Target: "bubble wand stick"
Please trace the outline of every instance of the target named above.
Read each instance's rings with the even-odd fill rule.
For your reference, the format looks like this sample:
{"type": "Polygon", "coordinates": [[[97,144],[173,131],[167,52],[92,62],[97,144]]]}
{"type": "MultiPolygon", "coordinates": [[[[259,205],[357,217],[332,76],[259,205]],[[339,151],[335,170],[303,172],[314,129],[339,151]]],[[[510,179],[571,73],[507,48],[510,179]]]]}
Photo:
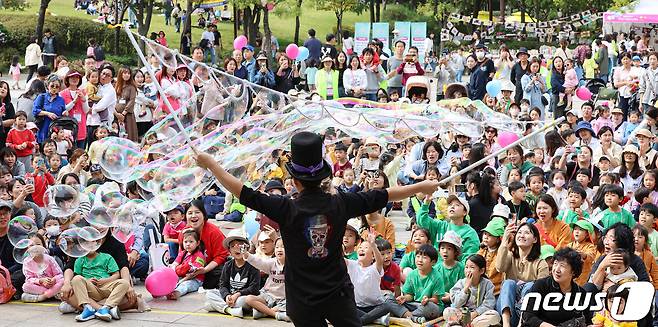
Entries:
{"type": "MultiPolygon", "coordinates": [[[[155,73],[152,67],[148,62],[144,56],[140,48],[129,27],[129,23],[127,21],[124,25],[124,29],[126,32],[131,43],[136,51],[138,56],[144,65],[144,66],[148,72],[152,77],[153,85],[155,86],[169,111],[173,113],[173,117],[176,124],[185,138],[188,143],[192,145],[192,141],[189,135],[186,131],[183,125],[178,116],[178,111],[174,110],[165,93],[160,84],[155,77],[155,73]]],[[[196,148],[192,146],[192,151],[196,154],[199,154],[196,148]]]]}

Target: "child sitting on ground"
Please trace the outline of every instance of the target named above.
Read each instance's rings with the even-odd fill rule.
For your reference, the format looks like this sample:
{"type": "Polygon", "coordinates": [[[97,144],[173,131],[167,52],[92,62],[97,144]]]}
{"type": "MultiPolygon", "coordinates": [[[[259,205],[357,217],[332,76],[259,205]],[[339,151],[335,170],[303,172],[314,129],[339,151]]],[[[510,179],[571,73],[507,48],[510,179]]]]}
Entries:
{"type": "Polygon", "coordinates": [[[394,299],[400,295],[401,277],[401,270],[398,264],[393,261],[394,252],[391,243],[384,239],[380,238],[376,240],[378,250],[381,252],[383,259],[383,266],[384,272],[380,282],[380,288],[384,296],[390,299],[394,299]]]}
{"type": "Polygon", "coordinates": [[[451,297],[452,307],[448,308],[443,312],[447,322],[451,322],[450,317],[458,317],[462,314],[461,308],[467,308],[472,326],[494,326],[500,323],[501,317],[495,310],[494,284],[488,279],[486,273],[486,259],[477,253],[468,257],[464,270],[465,277],[461,279],[451,288],[449,293],[451,297]]]}
{"type": "Polygon", "coordinates": [[[353,260],[345,259],[347,267],[348,274],[354,286],[354,295],[358,313],[360,317],[362,325],[367,325],[373,322],[382,325],[388,325],[389,317],[387,306],[379,288],[380,280],[384,273],[383,266],[383,258],[375,243],[376,235],[373,228],[371,228],[365,241],[358,245],[358,260],[353,260]]]}
{"type": "Polygon", "coordinates": [[[461,278],[464,278],[464,264],[456,259],[460,256],[462,244],[462,240],[456,232],[450,230],[445,233],[442,240],[439,243],[439,251],[441,262],[436,264],[435,268],[443,279],[444,289],[445,293],[441,298],[442,302],[448,305],[451,300],[451,295],[449,291],[461,278]]]}
{"type": "Polygon", "coordinates": [[[646,270],[650,277],[651,282],[655,288],[653,289],[658,289],[658,264],[655,259],[649,247],[648,242],[648,230],[638,223],[632,230],[633,231],[634,239],[635,249],[634,253],[641,258],[645,266],[646,270]]]}
{"type": "Polygon", "coordinates": [[[168,245],[169,249],[169,253],[170,261],[178,257],[178,250],[180,246],[178,239],[181,231],[183,231],[186,227],[186,223],[183,218],[184,218],[184,209],[182,206],[178,206],[166,213],[167,221],[163,230],[163,234],[164,240],[168,245]]]}
{"type": "Polygon", "coordinates": [[[402,270],[402,282],[404,283],[407,275],[411,273],[416,268],[415,259],[416,255],[416,251],[422,246],[426,244],[432,245],[431,241],[429,237],[429,233],[426,229],[418,228],[412,232],[411,239],[412,245],[414,250],[405,254],[402,259],[400,263],[400,267],[402,270]]]}
{"type": "Polygon", "coordinates": [[[198,232],[190,228],[183,231],[183,243],[181,247],[183,251],[179,251],[178,255],[171,267],[175,270],[178,276],[182,278],[177,285],[174,291],[166,297],[171,300],[176,300],[187,293],[196,292],[202,284],[204,279],[204,275],[200,274],[193,277],[192,275],[196,270],[205,268],[206,262],[206,258],[204,252],[200,249],[201,244],[198,232]]]}
{"type": "Polygon", "coordinates": [[[596,254],[596,246],[594,241],[596,236],[594,233],[594,227],[588,220],[579,220],[571,224],[573,241],[566,246],[579,252],[583,261],[582,273],[580,275],[575,281],[578,285],[583,285],[587,282],[589,274],[593,265],[596,254]]]}
{"type": "Polygon", "coordinates": [[[24,302],[41,302],[53,297],[59,292],[63,285],[64,278],[62,270],[54,258],[49,255],[44,238],[39,234],[33,234],[30,238],[31,244],[27,249],[28,256],[24,259],[22,270],[25,277],[25,282],[23,285],[23,293],[20,299],[24,302]]]}
{"type": "Polygon", "coordinates": [[[507,223],[502,217],[493,217],[482,231],[482,241],[480,249],[477,253],[478,254],[485,258],[486,264],[486,274],[491,282],[494,284],[494,295],[497,296],[500,292],[500,288],[503,281],[503,274],[495,269],[495,262],[498,249],[501,243],[501,238],[504,233],[505,227],[507,223]]]}
{"type": "Polygon", "coordinates": [[[268,277],[264,286],[260,291],[260,295],[248,295],[245,301],[248,306],[253,308],[253,318],[258,319],[267,316],[273,317],[277,320],[284,321],[290,321],[285,312],[285,287],[284,276],[285,254],[283,240],[279,237],[275,242],[275,258],[265,259],[252,255],[247,252],[243,253],[246,261],[263,272],[268,273],[268,277]]]}
{"type": "Polygon", "coordinates": [[[648,203],[641,206],[639,211],[638,223],[644,227],[647,230],[648,234],[646,241],[647,245],[651,251],[654,256],[658,257],[658,231],[654,230],[654,225],[658,216],[658,207],[652,203],[648,203]]]}
{"type": "Polygon", "coordinates": [[[353,220],[350,220],[346,226],[346,229],[343,238],[343,252],[344,258],[357,261],[358,257],[356,249],[359,244],[361,240],[357,227],[353,226],[353,220]]]}
{"type": "Polygon", "coordinates": [[[560,211],[556,219],[560,220],[570,225],[574,223],[579,220],[589,220],[590,214],[586,211],[582,210],[582,206],[584,201],[587,197],[586,191],[578,185],[574,185],[568,189],[568,195],[566,203],[568,204],[568,209],[560,211]]]}
{"type": "MultiPolygon", "coordinates": [[[[75,275],[71,281],[71,286],[78,303],[70,303],[74,307],[82,310],[81,314],[75,317],[76,321],[82,322],[97,318],[104,321],[108,321],[120,319],[120,314],[118,306],[123,300],[130,287],[128,280],[120,278],[119,268],[115,260],[111,255],[94,251],[90,251],[87,255],[76,259],[74,266],[74,271],[75,275]],[[100,301],[105,299],[104,305],[100,305],[97,301],[100,301]]],[[[97,244],[93,244],[93,248],[97,248],[97,244]]]]}
{"type": "Polygon", "coordinates": [[[424,244],[415,251],[415,264],[417,268],[410,272],[401,290],[403,295],[396,298],[397,304],[391,305],[391,314],[397,317],[406,318],[410,319],[415,323],[423,324],[427,321],[441,316],[443,309],[443,304],[440,300],[445,291],[442,277],[437,270],[433,268],[438,259],[438,254],[436,249],[430,244],[424,244]]]}
{"type": "Polygon", "coordinates": [[[245,261],[244,257],[244,253],[248,251],[249,246],[249,242],[247,238],[240,229],[235,229],[231,233],[223,242],[224,247],[228,249],[233,260],[229,260],[224,264],[218,289],[209,290],[206,294],[206,310],[228,314],[235,317],[243,317],[243,310],[249,308],[246,304],[247,295],[258,295],[260,287],[260,272],[250,264],[245,261]]]}

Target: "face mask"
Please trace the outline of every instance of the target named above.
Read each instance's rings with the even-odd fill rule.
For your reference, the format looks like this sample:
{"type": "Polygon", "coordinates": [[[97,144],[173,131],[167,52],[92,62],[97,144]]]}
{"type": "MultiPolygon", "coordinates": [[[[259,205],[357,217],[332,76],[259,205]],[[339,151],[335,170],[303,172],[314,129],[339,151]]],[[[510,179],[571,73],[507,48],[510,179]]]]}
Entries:
{"type": "Polygon", "coordinates": [[[476,56],[478,60],[482,60],[485,56],[485,53],[480,51],[478,51],[477,53],[476,51],[476,56]]]}
{"type": "Polygon", "coordinates": [[[565,182],[566,181],[559,179],[561,180],[554,180],[553,183],[555,187],[560,187],[564,186],[565,182]]]}
{"type": "Polygon", "coordinates": [[[60,227],[58,226],[51,226],[46,228],[46,233],[51,236],[58,236],[60,233],[60,227]]]}

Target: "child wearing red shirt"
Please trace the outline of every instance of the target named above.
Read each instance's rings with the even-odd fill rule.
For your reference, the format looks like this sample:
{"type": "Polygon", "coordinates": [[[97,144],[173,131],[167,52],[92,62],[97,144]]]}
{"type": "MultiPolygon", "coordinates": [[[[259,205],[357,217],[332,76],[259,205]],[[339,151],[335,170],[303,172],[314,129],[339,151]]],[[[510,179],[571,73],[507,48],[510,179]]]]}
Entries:
{"type": "Polygon", "coordinates": [[[40,207],[44,207],[43,197],[48,187],[55,184],[55,181],[53,177],[48,171],[46,167],[45,160],[41,155],[35,155],[33,159],[32,164],[34,168],[34,172],[26,174],[26,179],[27,183],[33,184],[35,190],[32,194],[33,201],[36,205],[40,207]]]}
{"type": "Polygon", "coordinates": [[[389,241],[380,238],[376,242],[378,248],[382,255],[384,260],[383,264],[384,274],[381,279],[380,288],[386,295],[386,299],[395,299],[400,295],[401,277],[401,270],[398,264],[392,261],[394,251],[389,241]]]}
{"type": "Polygon", "coordinates": [[[27,124],[27,117],[26,112],[20,111],[16,113],[15,127],[10,130],[7,136],[6,142],[6,146],[15,150],[18,161],[23,163],[27,170],[30,171],[32,156],[36,143],[35,134],[30,130],[26,128],[27,124]]]}

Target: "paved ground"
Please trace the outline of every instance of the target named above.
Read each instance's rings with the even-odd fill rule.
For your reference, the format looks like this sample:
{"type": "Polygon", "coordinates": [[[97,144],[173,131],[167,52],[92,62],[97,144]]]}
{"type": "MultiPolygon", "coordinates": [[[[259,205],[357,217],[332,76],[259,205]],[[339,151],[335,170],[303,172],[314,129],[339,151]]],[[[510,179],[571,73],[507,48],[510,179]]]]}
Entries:
{"type": "MultiPolygon", "coordinates": [[[[243,319],[236,318],[215,313],[209,313],[203,310],[205,294],[195,293],[187,295],[176,301],[170,301],[163,299],[153,299],[142,285],[137,287],[138,292],[142,294],[151,308],[150,312],[141,313],[123,312],[121,321],[112,321],[112,326],[148,327],[155,326],[166,326],[177,325],[242,327],[247,326],[292,326],[290,324],[269,319],[254,320],[250,317],[243,319]]],[[[52,301],[36,304],[27,304],[17,301],[8,304],[0,305],[0,327],[10,326],[31,327],[43,327],[45,322],[50,327],[75,325],[74,314],[62,315],[57,310],[58,301],[52,301]]],[[[393,211],[391,217],[396,227],[396,235],[400,241],[405,242],[409,239],[409,232],[405,231],[406,221],[401,211],[393,211]]],[[[239,227],[239,223],[221,223],[221,227],[226,235],[230,229],[239,227]]],[[[97,320],[94,320],[80,324],[81,326],[102,325],[107,323],[97,320]]]]}

